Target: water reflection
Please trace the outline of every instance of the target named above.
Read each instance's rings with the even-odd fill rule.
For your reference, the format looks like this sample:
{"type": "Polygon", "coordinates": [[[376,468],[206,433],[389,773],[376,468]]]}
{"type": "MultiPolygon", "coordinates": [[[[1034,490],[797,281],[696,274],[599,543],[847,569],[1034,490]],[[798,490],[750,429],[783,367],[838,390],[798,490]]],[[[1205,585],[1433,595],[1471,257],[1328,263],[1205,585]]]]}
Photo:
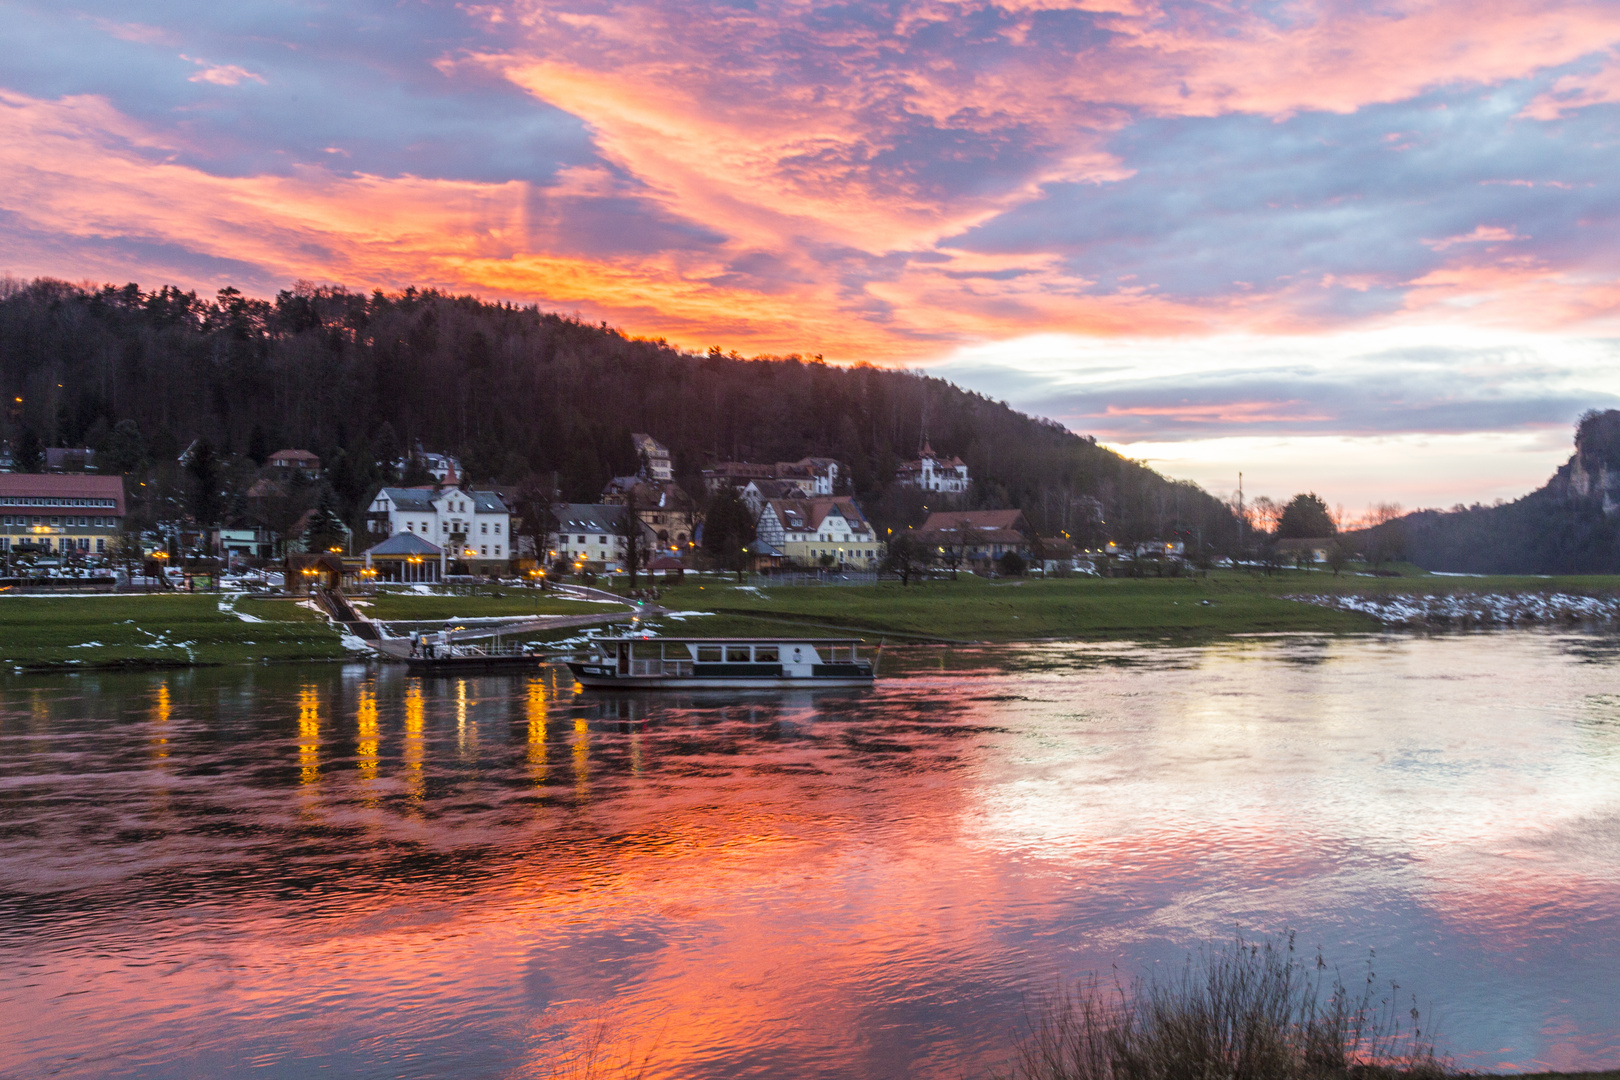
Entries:
{"type": "Polygon", "coordinates": [[[1030,993],[1085,971],[1174,963],[1190,942],[1289,925],[1349,966],[1375,945],[1383,970],[1438,1007],[1451,1043],[1474,1068],[1620,1065],[1620,717],[1614,667],[1565,635],[1519,633],[1445,638],[1271,639],[1168,650],[1115,645],[889,651],[877,691],[739,695],[578,694],[559,674],[438,680],[323,666],[0,682],[0,1047],[6,1075],[545,1075],[559,1045],[602,1021],[653,1056],[653,1076],[959,1077],[998,1059],[1030,993]]]}

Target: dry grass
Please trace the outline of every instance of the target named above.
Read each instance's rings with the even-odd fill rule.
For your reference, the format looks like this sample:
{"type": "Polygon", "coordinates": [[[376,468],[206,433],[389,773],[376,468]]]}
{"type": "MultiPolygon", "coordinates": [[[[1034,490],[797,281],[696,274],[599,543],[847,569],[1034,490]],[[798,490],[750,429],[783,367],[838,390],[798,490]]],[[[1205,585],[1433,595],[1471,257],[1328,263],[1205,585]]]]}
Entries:
{"type": "Polygon", "coordinates": [[[1354,992],[1328,970],[1319,956],[1310,966],[1299,960],[1292,937],[1255,944],[1239,938],[1225,948],[1201,951],[1175,978],[1106,987],[1095,978],[1045,1004],[1014,1058],[1008,1080],[1332,1080],[1336,1078],[1406,1078],[1437,1080],[1450,1072],[1424,1029],[1417,1005],[1401,1006],[1397,984],[1379,984],[1369,964],[1364,985],[1354,992]]]}

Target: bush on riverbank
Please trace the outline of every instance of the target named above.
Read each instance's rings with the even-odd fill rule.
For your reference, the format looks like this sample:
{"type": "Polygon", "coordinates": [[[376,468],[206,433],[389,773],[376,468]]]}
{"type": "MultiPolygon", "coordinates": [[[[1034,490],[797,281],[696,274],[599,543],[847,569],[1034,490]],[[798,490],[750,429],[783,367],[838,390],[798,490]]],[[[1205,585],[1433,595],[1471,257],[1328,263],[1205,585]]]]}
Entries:
{"type": "Polygon", "coordinates": [[[1423,1028],[1416,1004],[1402,1008],[1395,983],[1383,993],[1369,967],[1364,987],[1355,994],[1336,977],[1324,987],[1325,966],[1319,958],[1309,969],[1295,954],[1292,936],[1282,943],[1248,943],[1240,938],[1222,949],[1203,952],[1170,981],[1153,980],[1107,989],[1095,979],[1048,1003],[1016,1053],[1008,1080],[1331,1080],[1338,1077],[1438,1079],[1449,1073],[1423,1028]]]}

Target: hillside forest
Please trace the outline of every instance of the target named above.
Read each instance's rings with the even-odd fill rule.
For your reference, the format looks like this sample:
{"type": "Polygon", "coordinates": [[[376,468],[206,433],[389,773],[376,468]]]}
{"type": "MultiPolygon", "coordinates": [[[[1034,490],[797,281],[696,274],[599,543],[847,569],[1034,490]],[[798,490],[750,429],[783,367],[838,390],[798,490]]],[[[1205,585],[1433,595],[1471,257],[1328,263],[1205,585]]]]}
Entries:
{"type": "Polygon", "coordinates": [[[177,456],[198,440],[218,465],[217,514],[228,515],[234,486],[278,448],[308,449],[325,462],[331,509],[358,530],[368,499],[380,484],[400,480],[392,465],[416,446],[459,455],[471,482],[547,483],[570,501],[597,501],[608,479],[637,470],[630,432],[647,431],[671,449],[677,481],[701,498],[701,469],[719,460],[790,461],[813,455],[835,458],[847,466],[847,486],[880,529],[921,522],[930,497],[891,485],[897,467],[928,438],[938,453],[963,457],[974,481],[968,507],[1019,507],[1042,535],[1067,534],[1084,546],[1112,538],[1126,543],[1180,533],[1220,552],[1237,539],[1236,518],[1227,506],[1193,484],[1170,480],[1077,434],[936,378],[862,363],[846,369],[805,355],[745,357],[716,348],[700,355],[540,309],[413,289],[393,294],[301,285],[263,301],[226,287],[211,299],[170,287],[89,287],[42,279],[0,282],[0,382],[7,404],[0,431],[15,447],[90,446],[105,467],[138,476],[133,513],[160,520],[185,502],[177,456]]]}

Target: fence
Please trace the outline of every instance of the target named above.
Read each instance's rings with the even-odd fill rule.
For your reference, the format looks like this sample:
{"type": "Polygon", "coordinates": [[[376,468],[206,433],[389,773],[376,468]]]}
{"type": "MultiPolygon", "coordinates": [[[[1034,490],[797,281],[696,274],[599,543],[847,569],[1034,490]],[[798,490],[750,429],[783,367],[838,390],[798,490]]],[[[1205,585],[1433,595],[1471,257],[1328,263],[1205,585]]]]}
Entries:
{"type": "Polygon", "coordinates": [[[883,581],[899,581],[898,576],[891,574],[883,574],[875,571],[817,572],[790,571],[778,573],[748,575],[748,584],[753,587],[820,586],[827,587],[876,584],[883,581]]]}

